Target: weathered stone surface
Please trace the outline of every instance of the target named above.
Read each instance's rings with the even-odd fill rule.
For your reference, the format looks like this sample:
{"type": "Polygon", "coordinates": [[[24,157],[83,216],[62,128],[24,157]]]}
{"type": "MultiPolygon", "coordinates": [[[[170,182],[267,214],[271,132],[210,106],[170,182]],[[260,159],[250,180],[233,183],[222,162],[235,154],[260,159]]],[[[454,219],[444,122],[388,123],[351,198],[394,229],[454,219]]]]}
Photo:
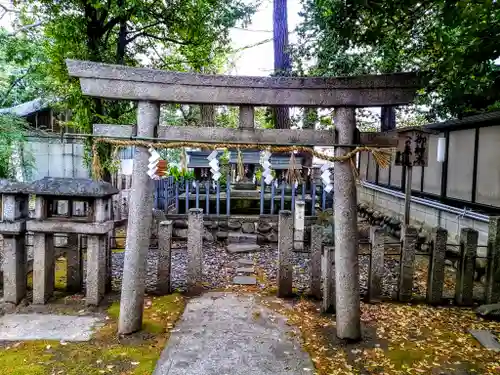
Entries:
{"type": "Polygon", "coordinates": [[[242,224],[241,228],[243,233],[254,233],[255,231],[255,227],[254,223],[250,223],[246,222],[242,224]]]}
{"type": "Polygon", "coordinates": [[[261,234],[258,234],[257,237],[257,244],[262,245],[266,244],[267,243],[268,243],[267,239],[265,238],[267,237],[261,234]]]}
{"type": "Polygon", "coordinates": [[[188,224],[187,220],[174,220],[173,224],[173,228],[176,229],[186,229],[188,228],[188,224]]]}
{"type": "Polygon", "coordinates": [[[26,192],[31,194],[68,197],[99,197],[97,198],[109,197],[119,192],[119,190],[109,183],[101,181],[96,181],[91,179],[75,178],[67,178],[45,177],[43,179],[37,180],[27,186],[26,192]]]}
{"type": "Polygon", "coordinates": [[[206,230],[205,231],[203,235],[204,242],[205,241],[212,242],[214,241],[214,237],[212,233],[206,230]]]}
{"type": "MultiPolygon", "coordinates": [[[[335,206],[334,221],[335,264],[336,290],[336,333],[339,338],[355,340],[359,339],[361,335],[360,322],[359,270],[358,263],[358,237],[356,183],[351,164],[337,160],[334,164],[335,175],[334,188],[335,206]]],[[[340,107],[335,110],[335,121],[339,144],[352,144],[356,127],[354,108],[340,107]]],[[[351,151],[351,147],[335,147],[335,156],[340,157],[351,151]]]]}
{"type": "Polygon", "coordinates": [[[33,267],[33,304],[44,304],[52,296],[54,288],[54,269],[55,265],[53,234],[34,233],[33,238],[33,252],[34,256],[33,267]]]}
{"type": "Polygon", "coordinates": [[[370,234],[370,241],[372,246],[368,280],[368,297],[370,302],[374,302],[379,300],[382,293],[382,281],[384,273],[384,255],[385,247],[384,243],[385,237],[385,232],[383,228],[379,227],[371,227],[370,234]]]}
{"type": "MultiPolygon", "coordinates": [[[[146,147],[135,146],[134,163],[132,177],[132,186],[128,202],[129,208],[127,235],[120,305],[119,325],[118,330],[120,334],[129,334],[141,329],[144,303],[147,256],[150,240],[150,234],[153,205],[153,182],[145,172],[148,166],[149,153],[146,147]]],[[[153,137],[159,121],[160,107],[158,103],[142,101],[138,103],[137,110],[138,125],[137,130],[137,137],[153,137]]]]}
{"type": "Polygon", "coordinates": [[[256,285],[256,277],[252,276],[235,276],[233,279],[233,284],[240,285],[256,285]]]}
{"type": "Polygon", "coordinates": [[[168,294],[171,290],[171,251],[172,235],[173,225],[172,221],[163,221],[159,223],[158,257],[156,270],[157,274],[157,279],[155,289],[158,294],[168,294]]]}
{"type": "Polygon", "coordinates": [[[98,326],[100,319],[96,317],[86,316],[52,315],[46,314],[11,314],[0,317],[0,341],[15,341],[38,340],[60,340],[77,342],[84,341],[89,341],[92,337],[94,328],[98,326]]]}
{"type": "Polygon", "coordinates": [[[226,240],[228,237],[228,232],[224,231],[218,231],[217,230],[216,235],[217,240],[222,241],[222,240],[226,240]]]}
{"type": "Polygon", "coordinates": [[[236,269],[236,273],[254,273],[255,271],[253,267],[239,267],[236,269]]]}
{"type": "Polygon", "coordinates": [[[86,295],[85,299],[87,305],[98,305],[104,296],[106,280],[106,241],[108,237],[101,235],[99,236],[89,236],[87,246],[87,264],[86,291],[86,295]]]}
{"type": "Polygon", "coordinates": [[[477,314],[485,318],[489,319],[500,320],[500,303],[495,303],[497,304],[480,305],[475,311],[477,314]]]}
{"type": "Polygon", "coordinates": [[[4,301],[8,303],[18,304],[26,294],[26,284],[27,262],[25,243],[25,234],[10,236],[3,235],[3,253],[4,257],[3,266],[0,262],[0,270],[1,272],[3,267],[3,281],[4,301]]]}
{"type": "Polygon", "coordinates": [[[459,305],[472,305],[473,301],[474,266],[474,262],[477,251],[478,233],[476,230],[469,228],[462,228],[460,235],[460,241],[463,245],[463,252],[462,257],[459,262],[459,267],[457,271],[457,275],[455,293],[455,302],[459,305]]]}
{"type": "Polygon", "coordinates": [[[335,276],[336,272],[335,265],[335,248],[332,246],[324,247],[324,258],[322,270],[323,275],[323,298],[322,302],[321,311],[327,313],[334,313],[336,308],[336,283],[335,276]]]}
{"type": "Polygon", "coordinates": [[[500,344],[497,338],[488,330],[469,330],[470,333],[480,342],[482,346],[489,350],[491,350],[495,352],[500,352],[500,344]]]}
{"type": "Polygon", "coordinates": [[[227,251],[230,253],[243,253],[259,251],[261,250],[260,246],[256,244],[243,244],[235,243],[227,246],[227,251]]]}
{"type": "Polygon", "coordinates": [[[488,256],[489,260],[488,262],[486,276],[485,299],[487,304],[490,304],[500,302],[500,219],[499,215],[494,217],[490,217],[488,235],[488,256]]]}
{"type": "Polygon", "coordinates": [[[242,226],[242,224],[238,221],[229,221],[227,225],[230,230],[239,230],[242,226]]]}
{"type": "Polygon", "coordinates": [[[249,259],[241,258],[236,261],[241,265],[252,265],[254,264],[253,260],[249,259]]]}
{"type": "Polygon", "coordinates": [[[238,295],[227,293],[207,293],[200,297],[189,300],[183,315],[169,339],[168,343],[159,360],[153,375],[227,375],[310,375],[314,372],[312,363],[306,353],[302,350],[298,337],[282,316],[260,305],[252,295],[238,295]]]}
{"type": "Polygon", "coordinates": [[[256,244],[257,240],[257,235],[255,234],[247,234],[236,232],[229,232],[228,235],[228,242],[231,243],[247,243],[256,244]]]}
{"type": "Polygon", "coordinates": [[[427,290],[427,302],[431,304],[439,304],[442,298],[445,272],[445,267],[446,245],[448,237],[448,232],[442,228],[437,228],[432,234],[433,250],[430,257],[429,272],[427,290]]]}
{"type": "Polygon", "coordinates": [[[265,237],[267,241],[271,243],[275,243],[278,242],[278,234],[275,232],[270,232],[272,233],[268,233],[265,237]]]}
{"type": "Polygon", "coordinates": [[[81,292],[83,285],[83,265],[79,243],[79,239],[77,234],[68,234],[66,255],[67,263],[67,281],[66,286],[68,291],[73,292],[81,292]]]}
{"type": "Polygon", "coordinates": [[[188,229],[179,229],[175,228],[174,230],[173,228],[173,236],[176,237],[183,239],[186,239],[188,235],[188,229]]]}
{"type": "Polygon", "coordinates": [[[321,260],[323,245],[323,228],[319,225],[313,225],[311,229],[311,236],[310,247],[311,255],[310,270],[311,274],[310,279],[310,291],[311,295],[317,299],[321,299],[321,260]]]}
{"type": "Polygon", "coordinates": [[[400,268],[398,299],[401,301],[409,301],[412,297],[414,266],[416,248],[417,236],[417,232],[416,228],[410,226],[404,227],[402,252],[400,268]]]}
{"type": "Polygon", "coordinates": [[[202,278],[203,242],[202,234],[203,234],[203,209],[190,209],[189,213],[188,234],[188,241],[187,245],[188,253],[188,260],[187,279],[188,291],[195,294],[201,286],[202,278]]]}
{"type": "Polygon", "coordinates": [[[272,226],[268,223],[263,222],[259,222],[257,229],[258,232],[261,233],[265,234],[271,231],[272,230],[272,226]]]}
{"type": "Polygon", "coordinates": [[[293,271],[291,261],[291,254],[293,247],[293,217],[291,211],[283,210],[279,212],[279,231],[278,235],[279,239],[278,244],[278,297],[284,298],[292,295],[293,271]]]}
{"type": "MultiPolygon", "coordinates": [[[[412,101],[416,91],[421,85],[420,80],[415,73],[404,73],[353,77],[331,78],[242,77],[215,75],[198,75],[104,64],[82,61],[66,60],[69,74],[79,78],[83,94],[113,99],[146,100],[162,102],[169,102],[228,105],[259,105],[276,106],[283,105],[300,107],[313,105],[322,107],[351,106],[358,107],[406,104],[412,101]]],[[[253,139],[248,135],[242,138],[246,143],[255,143],[253,139]]],[[[334,142],[330,136],[328,144],[320,144],[318,140],[312,145],[330,145],[334,142]]],[[[227,141],[210,133],[214,136],[208,140],[219,139],[222,143],[227,141]]],[[[312,129],[311,135],[318,133],[312,129]]],[[[301,139],[299,134],[294,139],[301,139]]],[[[266,141],[257,143],[270,144],[266,141]]]]}
{"type": "Polygon", "coordinates": [[[226,221],[219,221],[218,224],[218,228],[223,231],[229,229],[228,222],[226,221]]]}
{"type": "Polygon", "coordinates": [[[29,186],[29,184],[12,180],[4,179],[0,179],[0,194],[29,194],[27,190],[29,186]]]}

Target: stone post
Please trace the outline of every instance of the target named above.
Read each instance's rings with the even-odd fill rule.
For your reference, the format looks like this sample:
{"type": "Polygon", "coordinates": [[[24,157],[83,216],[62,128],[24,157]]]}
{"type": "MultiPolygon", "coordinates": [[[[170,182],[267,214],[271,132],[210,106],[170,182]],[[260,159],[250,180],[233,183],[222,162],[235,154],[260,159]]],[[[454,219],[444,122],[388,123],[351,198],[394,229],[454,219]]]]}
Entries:
{"type": "Polygon", "coordinates": [[[462,228],[460,234],[461,256],[457,273],[455,288],[455,302],[459,305],[472,305],[473,301],[474,269],[475,271],[475,260],[477,252],[478,237],[478,233],[476,230],[469,228],[462,228]]]}
{"type": "MultiPolygon", "coordinates": [[[[86,290],[86,305],[98,305],[105,294],[108,275],[108,252],[107,248],[108,234],[104,235],[89,235],[87,242],[87,267],[86,290]]],[[[95,222],[100,223],[109,220],[111,211],[108,199],[96,199],[94,204],[95,222]]],[[[125,280],[125,271],[124,278],[125,280]]]]}
{"type": "Polygon", "coordinates": [[[54,289],[55,263],[54,238],[53,234],[38,233],[36,232],[33,236],[33,304],[44,304],[53,294],[54,289]]]}
{"type": "Polygon", "coordinates": [[[313,297],[317,299],[321,299],[321,261],[323,246],[323,227],[319,225],[313,225],[311,228],[310,251],[311,251],[310,270],[311,273],[310,278],[310,293],[313,297]]]}
{"type": "Polygon", "coordinates": [[[67,243],[67,250],[66,254],[67,266],[67,290],[74,293],[81,292],[83,285],[83,265],[81,255],[81,250],[79,244],[79,238],[78,234],[68,234],[67,243]]]}
{"type": "Polygon", "coordinates": [[[324,256],[323,279],[323,295],[322,306],[321,310],[325,313],[335,313],[336,309],[336,283],[335,272],[336,274],[335,265],[335,248],[332,246],[325,247],[324,248],[324,256]]]}
{"type": "Polygon", "coordinates": [[[203,224],[203,209],[189,209],[188,220],[188,231],[187,248],[188,254],[187,277],[187,283],[188,293],[195,294],[201,292],[202,286],[202,268],[203,254],[202,250],[204,229],[203,224]]]}
{"type": "Polygon", "coordinates": [[[398,300],[404,302],[410,301],[412,297],[413,280],[414,270],[414,265],[418,233],[417,229],[411,226],[405,226],[403,225],[401,229],[402,242],[402,249],[400,267],[398,300]]]}
{"type": "Polygon", "coordinates": [[[173,221],[163,221],[159,223],[158,244],[158,257],[156,274],[157,272],[156,292],[159,294],[167,294],[171,292],[171,247],[172,237],[173,221]]]}
{"type": "MultiPolygon", "coordinates": [[[[334,190],[335,202],[335,231],[334,235],[335,241],[336,306],[336,322],[337,336],[342,339],[358,340],[361,336],[360,316],[358,245],[357,208],[356,185],[351,163],[347,161],[338,161],[334,163],[335,177],[334,190]]],[[[354,133],[356,129],[354,108],[339,107],[335,109],[336,121],[335,121],[339,144],[352,144],[354,139],[354,133]]],[[[335,156],[342,156],[351,151],[352,147],[335,147],[335,156]]]]}
{"type": "MultiPolygon", "coordinates": [[[[147,255],[149,246],[153,204],[153,182],[147,174],[149,154],[148,149],[144,147],[136,146],[134,156],[132,179],[132,188],[130,192],[127,236],[120,306],[120,313],[118,330],[120,334],[129,334],[141,329],[143,312],[147,259],[147,255]]],[[[160,107],[158,103],[140,101],[138,105],[137,114],[138,119],[137,126],[137,137],[154,137],[156,128],[159,122],[160,107]]]]}
{"type": "Polygon", "coordinates": [[[107,235],[89,235],[87,242],[87,266],[86,289],[86,305],[98,305],[105,294],[106,274],[106,245],[107,235]]]}
{"type": "Polygon", "coordinates": [[[385,230],[380,227],[371,227],[370,230],[371,254],[368,278],[368,298],[369,302],[378,302],[382,294],[382,283],[384,272],[385,230]]]}
{"type": "Polygon", "coordinates": [[[433,247],[429,262],[427,290],[427,302],[430,304],[438,304],[441,302],[442,298],[445,270],[445,261],[448,233],[446,229],[438,228],[432,232],[432,239],[433,247]]]}
{"type": "Polygon", "coordinates": [[[485,295],[486,304],[492,304],[500,302],[500,216],[495,217],[490,217],[488,237],[488,248],[487,257],[488,255],[487,265],[485,295]]]}
{"type": "Polygon", "coordinates": [[[290,297],[292,293],[293,271],[291,261],[291,254],[293,247],[293,217],[291,211],[287,210],[282,210],[279,212],[278,235],[278,292],[277,290],[278,297],[283,298],[290,297]]]}
{"type": "Polygon", "coordinates": [[[4,260],[3,264],[4,296],[4,301],[8,303],[18,304],[26,295],[27,273],[26,265],[27,261],[27,256],[25,248],[25,233],[15,235],[4,235],[3,240],[4,260]]]}
{"type": "Polygon", "coordinates": [[[295,203],[294,231],[294,243],[293,245],[295,250],[304,250],[304,244],[305,210],[305,202],[301,200],[297,200],[295,203]]]}

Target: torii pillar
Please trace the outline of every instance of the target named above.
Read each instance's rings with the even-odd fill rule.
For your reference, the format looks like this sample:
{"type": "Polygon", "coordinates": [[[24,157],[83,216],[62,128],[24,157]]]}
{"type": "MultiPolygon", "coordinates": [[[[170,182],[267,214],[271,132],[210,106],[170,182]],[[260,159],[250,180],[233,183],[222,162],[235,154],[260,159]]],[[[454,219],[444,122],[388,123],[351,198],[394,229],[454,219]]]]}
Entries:
{"type": "MultiPolygon", "coordinates": [[[[358,252],[357,201],[356,185],[351,163],[347,161],[336,161],[334,165],[335,180],[334,189],[335,254],[336,298],[336,324],[337,336],[343,339],[357,340],[361,338],[360,319],[360,310],[358,252]]],[[[355,109],[351,107],[337,107],[335,111],[335,124],[338,134],[337,143],[349,145],[353,143],[354,133],[356,128],[355,117],[355,109]]],[[[348,147],[335,147],[335,156],[342,156],[352,150],[348,147]]]]}
{"type": "MultiPolygon", "coordinates": [[[[150,239],[153,203],[153,181],[147,174],[149,154],[147,148],[135,145],[135,150],[132,177],[132,186],[129,201],[129,211],[126,244],[123,274],[118,331],[119,334],[129,334],[140,330],[142,326],[143,310],[147,269],[147,256],[150,239]]],[[[159,123],[160,106],[158,102],[139,101],[137,111],[137,137],[155,137],[156,129],[159,123]]]]}

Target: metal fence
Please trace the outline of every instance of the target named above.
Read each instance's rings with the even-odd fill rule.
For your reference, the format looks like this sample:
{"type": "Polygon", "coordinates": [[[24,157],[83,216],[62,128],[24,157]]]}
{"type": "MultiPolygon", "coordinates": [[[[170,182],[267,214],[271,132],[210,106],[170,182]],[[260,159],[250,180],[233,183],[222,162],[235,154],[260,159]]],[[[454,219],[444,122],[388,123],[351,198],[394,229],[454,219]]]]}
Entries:
{"type": "MultiPolygon", "coordinates": [[[[289,185],[285,183],[266,185],[263,180],[260,185],[255,185],[255,191],[245,191],[233,189],[230,183],[216,181],[176,180],[172,177],[155,181],[154,202],[154,208],[171,213],[187,213],[190,208],[203,208],[206,214],[229,215],[233,213],[261,214],[277,214],[281,209],[295,210],[295,201],[299,199],[306,202],[306,214],[313,216],[320,210],[325,210],[333,207],[333,191],[327,192],[321,184],[307,184],[289,185]]],[[[229,175],[226,181],[230,181],[229,175]]]]}

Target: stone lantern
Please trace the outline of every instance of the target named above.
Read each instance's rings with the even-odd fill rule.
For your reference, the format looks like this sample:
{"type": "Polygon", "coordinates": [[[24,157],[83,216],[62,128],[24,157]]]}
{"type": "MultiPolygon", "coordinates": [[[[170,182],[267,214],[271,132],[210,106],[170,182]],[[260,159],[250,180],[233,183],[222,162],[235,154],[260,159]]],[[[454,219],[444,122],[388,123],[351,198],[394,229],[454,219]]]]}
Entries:
{"type": "Polygon", "coordinates": [[[28,216],[29,197],[26,184],[13,181],[4,180],[0,180],[0,235],[3,236],[3,270],[4,300],[5,302],[17,304],[26,294],[27,268],[27,256],[25,248],[25,243],[26,223],[28,216]]]}
{"type": "MultiPolygon", "coordinates": [[[[87,236],[87,251],[86,304],[91,305],[98,305],[105,293],[106,285],[110,285],[111,275],[111,257],[108,238],[114,227],[112,212],[112,196],[118,193],[118,189],[108,183],[95,181],[88,179],[62,178],[52,178],[46,177],[31,184],[28,189],[29,193],[36,195],[34,219],[27,222],[27,230],[34,233],[33,297],[33,304],[43,304],[52,296],[54,288],[54,272],[55,262],[54,233],[82,234],[87,236]]],[[[68,254],[68,269],[81,270],[81,258],[78,250],[75,254],[68,254]]],[[[81,277],[76,270],[76,278],[81,277]]],[[[75,275],[68,275],[68,280],[75,275]]]]}

